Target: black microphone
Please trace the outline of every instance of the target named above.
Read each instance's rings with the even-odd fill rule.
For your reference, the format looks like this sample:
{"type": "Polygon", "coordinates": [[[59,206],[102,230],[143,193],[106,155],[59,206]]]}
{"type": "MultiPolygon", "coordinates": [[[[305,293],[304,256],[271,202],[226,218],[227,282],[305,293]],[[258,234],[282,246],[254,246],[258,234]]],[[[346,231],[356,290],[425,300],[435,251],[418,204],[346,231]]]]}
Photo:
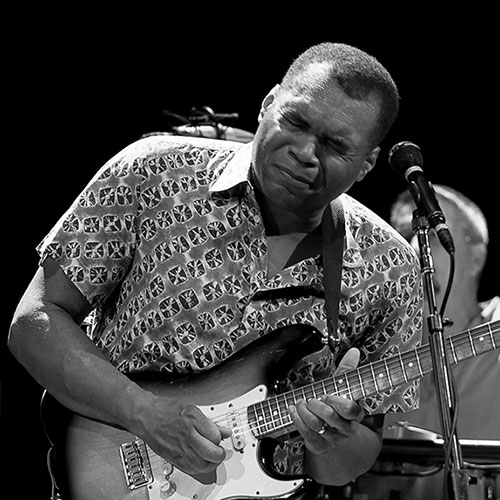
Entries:
{"type": "Polygon", "coordinates": [[[405,178],[409,185],[409,189],[414,199],[417,206],[422,209],[428,220],[430,226],[435,230],[442,245],[448,253],[454,253],[455,249],[452,236],[446,222],[445,216],[438,203],[433,186],[425,177],[422,169],[423,161],[422,154],[418,146],[408,141],[403,141],[393,146],[389,153],[389,163],[393,169],[405,178]]]}

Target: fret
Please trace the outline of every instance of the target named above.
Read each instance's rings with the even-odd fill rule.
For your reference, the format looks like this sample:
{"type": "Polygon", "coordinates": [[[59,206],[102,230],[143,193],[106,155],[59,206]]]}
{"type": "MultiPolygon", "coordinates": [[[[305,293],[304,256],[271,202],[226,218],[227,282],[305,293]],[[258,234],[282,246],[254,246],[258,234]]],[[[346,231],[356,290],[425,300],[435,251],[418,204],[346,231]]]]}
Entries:
{"type": "Polygon", "coordinates": [[[292,423],[292,418],[288,409],[288,405],[286,405],[285,408],[286,411],[284,415],[284,425],[287,426],[291,425],[292,423]]]}
{"type": "Polygon", "coordinates": [[[264,400],[262,405],[264,409],[264,421],[265,419],[264,425],[267,433],[268,432],[272,432],[274,429],[273,425],[272,410],[268,400],[264,400]]]}
{"type": "Polygon", "coordinates": [[[477,352],[476,352],[474,344],[472,340],[472,336],[470,334],[470,329],[468,332],[468,337],[471,347],[473,356],[477,356],[477,352]]]}
{"type": "Polygon", "coordinates": [[[487,331],[483,331],[476,339],[474,342],[474,345],[476,349],[476,354],[479,355],[482,353],[494,348],[494,342],[490,334],[489,336],[487,331]],[[488,344],[488,340],[490,340],[490,345],[488,344]]]}
{"type": "Polygon", "coordinates": [[[323,390],[323,395],[328,395],[328,391],[326,385],[325,380],[324,380],[320,382],[323,390]]]}
{"type": "Polygon", "coordinates": [[[452,339],[450,338],[449,337],[449,342],[451,349],[451,353],[453,357],[454,362],[455,364],[459,362],[455,351],[455,347],[452,339]]]}
{"type": "MultiPolygon", "coordinates": [[[[344,376],[346,382],[346,386],[348,394],[350,395],[350,399],[354,399],[352,398],[352,394],[347,374],[347,372],[344,376]]],[[[346,398],[348,397],[347,394],[344,394],[343,397],[346,398]]]]}
{"type": "Polygon", "coordinates": [[[493,332],[491,328],[491,323],[488,323],[488,331],[490,335],[493,347],[496,349],[498,348],[494,339],[493,332]]]}
{"type": "Polygon", "coordinates": [[[386,370],[388,382],[389,383],[389,387],[392,389],[394,388],[392,382],[386,359],[384,359],[383,362],[386,370]]]}
{"type": "Polygon", "coordinates": [[[308,394],[308,399],[317,399],[317,395],[315,389],[315,384],[308,386],[309,389],[308,394]]]}
{"type": "Polygon", "coordinates": [[[301,389],[302,397],[303,400],[307,401],[308,399],[306,392],[305,393],[306,387],[302,387],[301,389]]]}
{"type": "Polygon", "coordinates": [[[316,393],[314,385],[311,387],[314,398],[314,399],[318,399],[317,393],[316,393]]]}
{"type": "Polygon", "coordinates": [[[424,371],[423,373],[422,367],[420,362],[420,358],[418,354],[418,350],[416,347],[414,350],[418,368],[421,377],[425,376],[424,375],[424,371]]]}
{"type": "Polygon", "coordinates": [[[247,414],[249,426],[250,431],[251,431],[254,436],[256,435],[256,419],[257,421],[255,405],[253,404],[247,408],[247,414]]]}
{"type": "Polygon", "coordinates": [[[363,384],[363,382],[359,368],[358,370],[356,370],[356,371],[360,385],[362,396],[364,398],[366,398],[366,395],[365,390],[363,384]]]}
{"type": "Polygon", "coordinates": [[[384,372],[383,371],[383,367],[381,362],[377,362],[376,364],[378,369],[379,367],[381,371],[377,372],[377,376],[379,380],[380,384],[377,383],[378,391],[379,392],[384,390],[388,387],[390,387],[390,381],[388,385],[384,380],[386,377],[384,372]]]}
{"type": "Polygon", "coordinates": [[[423,346],[421,352],[421,356],[422,368],[424,373],[428,373],[432,371],[433,367],[431,355],[431,349],[429,344],[423,346]]]}
{"type": "MultiPolygon", "coordinates": [[[[283,414],[282,413],[282,404],[280,400],[285,398],[275,398],[277,409],[278,418],[280,423],[280,427],[284,427],[286,425],[285,418],[286,418],[288,414],[287,413],[283,414]]],[[[287,406],[283,407],[286,408],[286,407],[287,406]]]]}
{"type": "Polygon", "coordinates": [[[279,408],[279,407],[276,402],[276,398],[270,398],[269,400],[268,398],[270,413],[269,411],[270,416],[269,425],[273,430],[276,430],[277,426],[277,422],[280,417],[279,408]]]}
{"type": "Polygon", "coordinates": [[[405,367],[403,362],[402,357],[399,353],[397,356],[400,362],[401,367],[402,369],[403,377],[406,383],[408,383],[408,379],[406,373],[405,367]]]}
{"type": "Polygon", "coordinates": [[[257,432],[261,434],[262,434],[262,427],[261,429],[263,417],[259,408],[257,408],[257,404],[261,407],[262,403],[258,403],[253,406],[254,410],[255,426],[257,432]]]}
{"type": "Polygon", "coordinates": [[[374,383],[374,385],[376,392],[379,392],[379,390],[376,379],[375,373],[373,368],[373,364],[371,362],[370,364],[370,369],[374,383]]]}
{"type": "Polygon", "coordinates": [[[295,400],[295,396],[293,392],[289,392],[284,394],[285,404],[287,410],[287,414],[289,415],[288,410],[290,406],[295,406],[296,404],[295,400]]]}
{"type": "Polygon", "coordinates": [[[402,357],[406,368],[406,374],[407,376],[406,381],[415,380],[421,376],[417,363],[417,359],[414,351],[413,351],[403,353],[402,357]]]}
{"type": "Polygon", "coordinates": [[[334,393],[332,394],[336,395],[339,395],[339,389],[338,391],[337,381],[335,377],[333,378],[332,379],[332,380],[334,388],[334,393]]]}
{"type": "Polygon", "coordinates": [[[363,396],[365,397],[370,396],[377,393],[378,390],[374,376],[373,368],[371,363],[359,367],[358,370],[361,380],[363,380],[364,391],[363,396]]]}

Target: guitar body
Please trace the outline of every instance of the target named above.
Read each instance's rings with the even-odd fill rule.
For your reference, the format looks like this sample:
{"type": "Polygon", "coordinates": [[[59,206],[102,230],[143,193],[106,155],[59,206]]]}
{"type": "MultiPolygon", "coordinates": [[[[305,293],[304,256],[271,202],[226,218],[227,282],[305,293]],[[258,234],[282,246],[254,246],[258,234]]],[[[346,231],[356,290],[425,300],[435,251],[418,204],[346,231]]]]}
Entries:
{"type": "Polygon", "coordinates": [[[140,385],[162,396],[196,404],[211,420],[233,429],[233,435],[220,444],[226,449],[226,458],[214,473],[190,477],[157,455],[135,436],[126,431],[67,411],[46,394],[44,394],[49,437],[56,443],[57,469],[64,490],[63,500],[161,500],[165,499],[222,500],[245,498],[265,498],[269,499],[288,498],[306,486],[307,478],[280,476],[267,465],[268,458],[263,450],[269,447],[271,439],[256,439],[249,427],[247,407],[268,398],[268,387],[266,383],[275,372],[278,365],[275,361],[287,351],[286,346],[292,343],[303,344],[292,351],[303,357],[305,349],[314,351],[319,346],[309,337],[304,337],[304,331],[288,331],[274,336],[272,340],[259,343],[250,350],[245,350],[219,367],[192,377],[171,382],[140,380],[140,385]],[[66,413],[66,422],[60,417],[66,413]]]}
{"type": "MultiPolygon", "coordinates": [[[[282,498],[298,490],[305,480],[296,479],[288,480],[272,477],[261,459],[260,442],[247,433],[240,445],[235,445],[231,438],[224,440],[223,444],[226,450],[226,458],[214,473],[192,477],[175,468],[149,450],[148,457],[151,469],[152,483],[131,490],[126,481],[125,469],[120,456],[120,450],[123,445],[136,442],[136,438],[131,434],[76,415],[71,423],[66,436],[67,451],[66,458],[70,466],[67,472],[70,486],[70,498],[77,500],[133,500],[189,499],[206,500],[217,500],[247,497],[258,498],[282,498]]],[[[247,394],[228,402],[208,407],[200,407],[209,418],[216,418],[222,415],[230,415],[232,408],[251,404],[266,397],[265,386],[258,386],[247,394]]],[[[238,426],[244,426],[248,423],[244,419],[239,421],[238,426]]]]}

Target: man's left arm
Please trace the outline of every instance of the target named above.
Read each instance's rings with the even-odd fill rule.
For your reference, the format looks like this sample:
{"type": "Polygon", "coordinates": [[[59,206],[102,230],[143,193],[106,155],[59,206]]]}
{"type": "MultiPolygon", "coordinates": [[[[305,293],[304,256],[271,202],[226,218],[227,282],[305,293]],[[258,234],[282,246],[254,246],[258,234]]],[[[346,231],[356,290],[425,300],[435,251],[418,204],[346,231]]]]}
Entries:
{"type": "MultiPolygon", "coordinates": [[[[380,452],[382,444],[383,414],[366,416],[364,410],[355,402],[339,396],[327,395],[319,399],[302,400],[294,407],[289,408],[295,425],[303,437],[306,449],[305,462],[305,473],[320,483],[339,486],[344,485],[365,472],[371,467],[380,452]]],[[[345,354],[334,374],[338,375],[356,368],[359,362],[359,350],[353,347],[345,354]]]]}
{"type": "MultiPolygon", "coordinates": [[[[304,436],[306,449],[305,462],[305,473],[315,479],[318,483],[339,486],[345,485],[370,469],[381,451],[384,414],[379,414],[366,417],[359,422],[359,417],[352,420],[342,417],[342,412],[348,415],[356,414],[360,407],[354,402],[336,398],[343,401],[324,401],[334,406],[344,406],[330,422],[341,422],[336,429],[329,423],[327,430],[322,434],[312,431],[309,438],[304,436]]],[[[317,404],[310,400],[309,405],[317,408],[317,404]]]]}

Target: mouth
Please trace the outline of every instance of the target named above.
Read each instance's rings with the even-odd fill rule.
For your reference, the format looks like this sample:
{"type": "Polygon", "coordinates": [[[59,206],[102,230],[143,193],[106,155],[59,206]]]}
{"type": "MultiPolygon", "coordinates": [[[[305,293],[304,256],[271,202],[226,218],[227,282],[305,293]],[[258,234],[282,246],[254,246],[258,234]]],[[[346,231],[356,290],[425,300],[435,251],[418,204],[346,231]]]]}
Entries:
{"type": "Polygon", "coordinates": [[[307,187],[312,188],[314,184],[313,180],[307,177],[298,174],[286,167],[280,166],[282,165],[277,165],[277,168],[282,172],[289,178],[290,178],[294,181],[301,184],[305,184],[307,187]]]}

